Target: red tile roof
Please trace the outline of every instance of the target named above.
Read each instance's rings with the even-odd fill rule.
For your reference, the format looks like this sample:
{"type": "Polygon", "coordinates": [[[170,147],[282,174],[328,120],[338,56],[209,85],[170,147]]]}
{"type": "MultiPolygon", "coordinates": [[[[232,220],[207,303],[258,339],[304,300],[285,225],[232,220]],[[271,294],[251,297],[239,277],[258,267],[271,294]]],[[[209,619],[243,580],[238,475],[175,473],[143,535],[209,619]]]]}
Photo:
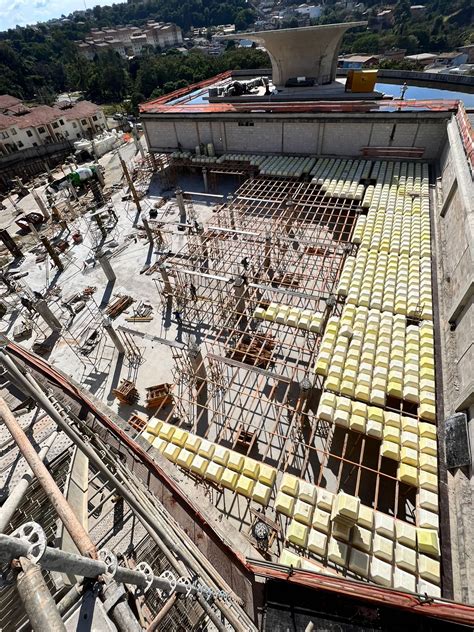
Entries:
{"type": "Polygon", "coordinates": [[[7,94],[3,95],[0,95],[0,110],[7,109],[20,103],[21,103],[21,100],[17,98],[7,94]]]}
{"type": "Polygon", "coordinates": [[[30,108],[25,114],[18,116],[8,115],[0,113],[0,129],[5,129],[15,126],[20,129],[24,129],[49,124],[61,118],[68,120],[75,120],[95,116],[99,110],[98,106],[88,101],[80,101],[71,107],[64,109],[43,105],[30,108]]]}

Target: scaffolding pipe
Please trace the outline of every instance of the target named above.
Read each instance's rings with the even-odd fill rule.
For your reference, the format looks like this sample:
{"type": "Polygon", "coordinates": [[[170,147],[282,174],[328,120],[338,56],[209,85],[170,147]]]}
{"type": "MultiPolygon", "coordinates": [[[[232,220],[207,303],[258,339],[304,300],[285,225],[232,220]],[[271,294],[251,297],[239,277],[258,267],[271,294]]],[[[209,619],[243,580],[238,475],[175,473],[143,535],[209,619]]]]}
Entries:
{"type": "MultiPolygon", "coordinates": [[[[9,524],[14,514],[21,502],[28,488],[34,479],[34,475],[31,469],[30,468],[25,472],[20,480],[8,496],[0,511],[0,532],[3,533],[9,524]]],[[[38,458],[43,462],[55,440],[58,435],[58,431],[54,431],[38,454],[38,458]]]]}
{"type": "Polygon", "coordinates": [[[169,598],[153,620],[149,625],[146,630],[146,632],[153,632],[157,629],[159,625],[163,620],[174,605],[177,598],[177,594],[173,592],[173,595],[169,598]]]}
{"type": "MultiPolygon", "coordinates": [[[[201,562],[183,554],[182,546],[173,542],[166,529],[156,522],[152,525],[147,511],[133,493],[129,492],[128,488],[117,480],[116,476],[109,471],[100,457],[64,419],[48,399],[32,376],[28,374],[24,375],[5,351],[0,350],[0,362],[5,366],[13,381],[20,385],[51,417],[65,433],[89,459],[92,463],[117,490],[139,517],[151,537],[162,549],[169,562],[178,573],[182,573],[182,568],[174,555],[181,559],[191,567],[192,571],[198,575],[202,574],[202,570],[198,566],[201,562]]],[[[226,618],[236,630],[244,630],[243,626],[237,621],[233,612],[224,604],[218,601],[217,605],[226,618]]],[[[198,600],[202,606],[205,602],[202,597],[198,595],[198,600]]],[[[211,578],[213,571],[208,571],[211,578]]]]}
{"type": "Polygon", "coordinates": [[[0,396],[0,415],[17,445],[21,453],[27,462],[64,525],[78,549],[83,554],[92,557],[96,557],[96,550],[89,536],[62,494],[60,490],[49,471],[41,460],[4,400],[0,396]]]}
{"type": "Polygon", "coordinates": [[[49,591],[40,568],[24,556],[19,559],[21,570],[17,578],[17,590],[31,625],[34,632],[66,632],[66,628],[57,609],[56,604],[49,591]]]}

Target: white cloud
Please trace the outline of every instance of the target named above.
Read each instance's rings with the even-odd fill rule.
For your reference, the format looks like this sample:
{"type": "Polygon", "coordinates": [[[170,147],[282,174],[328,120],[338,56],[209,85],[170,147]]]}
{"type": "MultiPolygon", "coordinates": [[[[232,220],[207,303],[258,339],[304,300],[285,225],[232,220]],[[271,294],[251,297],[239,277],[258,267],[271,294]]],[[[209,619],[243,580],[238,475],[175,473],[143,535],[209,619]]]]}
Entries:
{"type": "MultiPolygon", "coordinates": [[[[31,0],[14,0],[13,3],[8,0],[0,0],[0,32],[9,28],[13,28],[17,25],[24,26],[28,24],[34,24],[37,22],[46,21],[53,18],[59,18],[62,14],[67,15],[76,10],[84,10],[84,0],[36,0],[32,2],[31,0]]],[[[85,0],[86,7],[91,8],[97,4],[104,5],[108,5],[113,4],[114,0],[85,0]]]]}

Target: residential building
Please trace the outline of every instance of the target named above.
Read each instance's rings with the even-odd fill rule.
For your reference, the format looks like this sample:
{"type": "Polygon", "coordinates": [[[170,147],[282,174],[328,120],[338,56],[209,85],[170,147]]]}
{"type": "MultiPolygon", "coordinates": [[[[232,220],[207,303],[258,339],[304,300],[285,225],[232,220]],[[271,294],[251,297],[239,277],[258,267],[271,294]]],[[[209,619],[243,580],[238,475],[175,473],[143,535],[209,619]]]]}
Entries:
{"type": "MultiPolygon", "coordinates": [[[[342,69],[354,69],[371,68],[377,65],[379,61],[379,57],[375,55],[359,55],[355,54],[347,57],[342,58],[342,69]]],[[[338,60],[341,62],[341,59],[338,60]]]]}
{"type": "Polygon", "coordinates": [[[418,53],[420,54],[409,55],[405,57],[406,60],[411,62],[420,64],[424,67],[426,67],[433,64],[437,56],[431,53],[418,53]]]}
{"type": "Polygon", "coordinates": [[[456,67],[463,64],[467,62],[468,58],[468,53],[464,51],[455,51],[451,52],[442,53],[437,55],[433,65],[436,67],[442,67],[449,68],[456,67]]]}
{"type": "Polygon", "coordinates": [[[406,50],[407,49],[391,49],[389,50],[384,52],[381,59],[395,61],[400,61],[405,58],[406,50]]]}
{"type": "Polygon", "coordinates": [[[102,110],[96,105],[88,101],[82,101],[72,104],[65,102],[59,103],[52,107],[45,105],[31,107],[27,106],[20,100],[8,95],[1,95],[0,100],[0,151],[3,155],[12,153],[19,150],[67,140],[73,141],[83,137],[89,138],[106,128],[106,121],[102,110]]]}
{"type": "Polygon", "coordinates": [[[426,6],[424,5],[411,5],[410,8],[410,12],[413,18],[414,17],[420,17],[424,15],[426,11],[426,6]]]}
{"type": "Polygon", "coordinates": [[[393,11],[390,9],[386,9],[386,10],[379,12],[376,17],[377,27],[380,29],[389,28],[393,26],[395,22],[395,17],[393,11]]]}
{"type": "Polygon", "coordinates": [[[295,9],[296,13],[303,17],[310,19],[318,19],[321,15],[322,11],[322,7],[320,6],[302,4],[295,9]]]}
{"type": "Polygon", "coordinates": [[[90,34],[82,41],[76,42],[79,52],[91,61],[99,51],[110,49],[114,50],[124,57],[132,57],[141,54],[147,47],[164,49],[183,44],[183,38],[181,28],[174,24],[150,21],[142,28],[134,26],[120,26],[115,28],[91,29],[90,34]]]}

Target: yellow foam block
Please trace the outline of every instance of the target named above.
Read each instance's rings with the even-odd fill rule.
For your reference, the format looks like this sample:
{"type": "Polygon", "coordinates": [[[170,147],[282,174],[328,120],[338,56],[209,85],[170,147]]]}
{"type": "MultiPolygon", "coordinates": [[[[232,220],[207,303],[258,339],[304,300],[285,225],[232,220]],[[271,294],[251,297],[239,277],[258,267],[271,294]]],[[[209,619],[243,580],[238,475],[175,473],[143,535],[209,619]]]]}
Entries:
{"type": "Polygon", "coordinates": [[[196,453],[198,450],[202,441],[203,440],[199,437],[195,435],[191,434],[189,434],[186,440],[185,447],[187,449],[191,451],[192,452],[196,453]]]}
{"type": "Polygon", "coordinates": [[[183,447],[185,444],[189,433],[186,431],[180,428],[176,428],[173,434],[171,441],[175,444],[181,447],[183,447]]]}
{"type": "Polygon", "coordinates": [[[281,308],[276,314],[274,319],[276,323],[284,324],[286,323],[289,311],[289,309],[287,308],[281,308]]]}
{"type": "Polygon", "coordinates": [[[291,313],[287,315],[286,324],[289,326],[295,327],[298,325],[299,319],[300,318],[299,314],[291,313]]]}
{"type": "Polygon", "coordinates": [[[395,530],[394,519],[386,514],[379,512],[374,512],[375,520],[375,529],[377,533],[393,540],[395,536],[395,530]]]}
{"type": "Polygon", "coordinates": [[[261,463],[260,464],[259,477],[259,481],[270,487],[272,487],[275,481],[276,475],[276,469],[267,464],[261,463]]]}
{"type": "Polygon", "coordinates": [[[326,511],[331,512],[334,499],[334,494],[325,489],[318,488],[317,507],[326,511]]]}
{"type": "Polygon", "coordinates": [[[384,422],[386,426],[390,426],[396,428],[400,428],[401,424],[401,419],[399,414],[389,411],[384,411],[383,418],[384,416],[384,422]]]}
{"type": "Polygon", "coordinates": [[[329,533],[330,523],[330,514],[322,509],[316,508],[313,515],[313,528],[317,530],[325,533],[329,533]]]}
{"type": "Polygon", "coordinates": [[[437,558],[440,554],[440,550],[439,539],[438,534],[436,530],[432,529],[416,528],[417,537],[418,549],[421,552],[437,558]]]}
{"type": "Polygon", "coordinates": [[[419,485],[421,489],[425,489],[434,492],[438,492],[438,478],[435,474],[419,469],[419,485]]]}
{"type": "Polygon", "coordinates": [[[311,529],[309,533],[307,546],[309,551],[317,555],[325,556],[327,548],[327,535],[321,532],[314,529],[311,529]]]}
{"type": "Polygon", "coordinates": [[[158,431],[158,436],[163,439],[170,442],[175,431],[175,427],[171,425],[164,422],[161,426],[158,431]]]}
{"type": "Polygon", "coordinates": [[[439,505],[438,496],[437,492],[433,492],[425,489],[420,489],[418,497],[419,505],[422,508],[436,513],[439,509],[439,505]]]}
{"type": "Polygon", "coordinates": [[[398,567],[403,569],[409,572],[416,573],[416,562],[417,556],[415,550],[400,544],[401,543],[396,543],[395,548],[395,562],[398,567]]]}
{"type": "Polygon", "coordinates": [[[294,519],[308,526],[311,525],[314,508],[314,506],[300,499],[296,501],[293,515],[294,519]]]}
{"type": "Polygon", "coordinates": [[[436,440],[431,439],[424,437],[420,437],[419,444],[419,450],[421,453],[428,454],[433,456],[437,456],[437,444],[436,440]]]}
{"type": "Polygon", "coordinates": [[[189,469],[191,465],[193,459],[195,455],[191,452],[184,448],[183,448],[177,458],[176,461],[177,464],[184,468],[189,469]]]}
{"type": "Polygon", "coordinates": [[[255,483],[255,480],[242,474],[241,474],[237,482],[235,489],[236,492],[239,493],[248,498],[250,498],[252,494],[255,483]]]}
{"type": "Polygon", "coordinates": [[[203,457],[209,460],[212,459],[215,449],[215,444],[205,439],[203,439],[198,449],[198,454],[203,457]]]}
{"type": "Polygon", "coordinates": [[[394,545],[392,540],[381,535],[376,533],[373,539],[373,555],[387,562],[391,563],[393,559],[393,553],[394,545]]]}
{"type": "Polygon", "coordinates": [[[265,317],[266,311],[266,310],[260,307],[258,307],[254,310],[253,315],[253,317],[258,319],[262,319],[265,317]]]}
{"type": "Polygon", "coordinates": [[[206,479],[216,483],[220,483],[224,471],[224,467],[215,462],[211,461],[208,465],[206,472],[206,479]]]}
{"type": "Polygon", "coordinates": [[[246,457],[244,461],[242,472],[245,475],[255,480],[258,478],[260,467],[260,463],[248,457],[246,457]]]}
{"type": "Polygon", "coordinates": [[[418,427],[419,436],[424,438],[436,440],[437,435],[436,432],[436,425],[426,422],[419,422],[418,427]]]}
{"type": "Polygon", "coordinates": [[[156,435],[155,435],[151,433],[146,430],[145,430],[141,433],[140,437],[142,438],[149,443],[153,443],[154,440],[156,435]]]}
{"type": "Polygon", "coordinates": [[[416,527],[413,525],[401,520],[395,520],[395,529],[396,539],[399,543],[414,549],[416,546],[416,527]]]}
{"type": "Polygon", "coordinates": [[[368,406],[367,409],[367,416],[368,420],[370,420],[383,424],[384,422],[384,413],[383,409],[380,408],[375,406],[368,406]]]}
{"type": "Polygon", "coordinates": [[[425,453],[419,453],[419,467],[424,470],[433,474],[437,474],[437,461],[436,457],[425,453]]]}
{"type": "Polygon", "coordinates": [[[173,462],[176,462],[178,456],[181,450],[181,448],[177,445],[172,443],[168,443],[164,449],[163,451],[163,455],[169,460],[173,462]]]}
{"type": "Polygon", "coordinates": [[[331,535],[337,539],[347,542],[349,542],[351,530],[352,527],[350,525],[337,521],[333,521],[332,526],[331,535]]]}
{"type": "Polygon", "coordinates": [[[413,486],[418,487],[418,472],[417,468],[413,466],[406,463],[400,463],[397,476],[400,481],[413,486]]]}
{"type": "Polygon", "coordinates": [[[415,467],[418,465],[418,450],[408,447],[402,446],[400,456],[402,462],[411,465],[415,467]]]}
{"type": "Polygon", "coordinates": [[[362,504],[360,504],[359,509],[357,520],[357,524],[370,530],[372,530],[374,521],[374,512],[372,508],[362,504]]]}
{"type": "Polygon", "coordinates": [[[309,531],[308,527],[295,520],[292,520],[287,530],[286,535],[286,540],[297,546],[305,548],[306,547],[309,531]]]}
{"type": "Polygon", "coordinates": [[[197,475],[204,476],[209,462],[208,460],[199,455],[195,455],[191,464],[191,471],[197,475]]]}
{"type": "Polygon", "coordinates": [[[258,481],[257,481],[253,489],[252,498],[255,502],[257,502],[263,506],[267,506],[269,502],[271,493],[271,488],[258,481]]]}
{"type": "Polygon", "coordinates": [[[396,427],[390,426],[385,425],[383,431],[383,441],[391,442],[399,444],[400,442],[400,429],[396,427]]]}
{"type": "Polygon", "coordinates": [[[364,433],[366,428],[367,421],[365,416],[358,415],[353,413],[350,417],[349,422],[349,426],[352,431],[364,433]]]}
{"type": "Polygon", "coordinates": [[[155,448],[161,452],[163,452],[165,448],[168,444],[168,442],[164,440],[159,437],[154,437],[152,445],[155,448]]]}
{"type": "Polygon", "coordinates": [[[419,416],[424,419],[434,422],[436,419],[436,411],[435,407],[429,404],[421,404],[418,409],[419,416]]]}
{"type": "Polygon", "coordinates": [[[282,565],[293,568],[298,569],[301,567],[301,558],[297,555],[287,549],[283,549],[278,562],[282,565]]]}
{"type": "Polygon", "coordinates": [[[217,463],[221,465],[226,466],[228,462],[229,458],[229,450],[219,445],[216,445],[212,456],[212,460],[217,463]]]}
{"type": "Polygon", "coordinates": [[[354,523],[356,522],[358,516],[360,504],[360,498],[347,494],[340,490],[334,499],[332,511],[332,519],[337,519],[338,517],[342,517],[354,523]]]}
{"type": "Polygon", "coordinates": [[[295,476],[289,473],[285,473],[282,478],[280,486],[280,490],[287,494],[288,494],[294,497],[298,496],[299,486],[299,479],[295,476]]]}
{"type": "Polygon", "coordinates": [[[356,524],[352,531],[352,544],[357,548],[363,550],[361,551],[370,552],[371,548],[372,540],[372,533],[371,531],[360,526],[356,524]]]}
{"type": "Polygon", "coordinates": [[[405,571],[397,567],[396,567],[394,571],[393,580],[393,588],[406,591],[412,592],[416,592],[416,577],[412,574],[405,571]]]}
{"type": "Polygon", "coordinates": [[[417,512],[417,523],[419,527],[431,529],[439,530],[439,519],[438,514],[421,508],[419,508],[417,512]]]}
{"type": "Polygon", "coordinates": [[[368,418],[366,426],[365,433],[369,436],[374,437],[378,439],[382,439],[383,433],[383,427],[382,423],[373,420],[368,418]]]}
{"type": "Polygon", "coordinates": [[[348,546],[344,543],[331,537],[329,541],[328,552],[328,559],[335,564],[341,566],[345,566],[346,564],[348,553],[348,546]]]}
{"type": "Polygon", "coordinates": [[[225,468],[222,474],[220,481],[221,485],[229,489],[234,490],[237,483],[239,477],[238,473],[228,468],[225,468]]]}
{"type": "Polygon", "coordinates": [[[411,449],[418,450],[418,435],[415,433],[402,430],[401,437],[401,443],[402,447],[413,448],[411,449]]]}
{"type": "Polygon", "coordinates": [[[383,441],[381,447],[380,452],[383,457],[398,461],[400,457],[400,444],[390,441],[383,441]]]}
{"type": "Polygon", "coordinates": [[[277,494],[274,507],[276,511],[290,517],[293,515],[294,506],[295,504],[295,498],[281,491],[280,490],[277,494]]]}
{"type": "Polygon", "coordinates": [[[351,551],[349,563],[349,569],[355,574],[363,577],[367,577],[369,573],[369,569],[370,559],[369,555],[365,552],[356,549],[352,549],[351,551]]]}
{"type": "Polygon", "coordinates": [[[306,481],[300,480],[299,485],[299,499],[314,506],[316,504],[317,494],[317,487],[311,483],[306,481]]]}
{"type": "Polygon", "coordinates": [[[243,467],[244,461],[244,456],[234,451],[230,451],[228,460],[227,464],[227,468],[229,468],[237,472],[241,472],[243,467]]]}
{"type": "Polygon", "coordinates": [[[440,584],[440,563],[425,555],[420,554],[418,558],[418,565],[419,575],[424,579],[428,581],[436,584],[440,584]]]}
{"type": "Polygon", "coordinates": [[[146,428],[148,432],[158,436],[159,435],[159,431],[162,426],[164,422],[158,419],[151,419],[146,428]]]}

